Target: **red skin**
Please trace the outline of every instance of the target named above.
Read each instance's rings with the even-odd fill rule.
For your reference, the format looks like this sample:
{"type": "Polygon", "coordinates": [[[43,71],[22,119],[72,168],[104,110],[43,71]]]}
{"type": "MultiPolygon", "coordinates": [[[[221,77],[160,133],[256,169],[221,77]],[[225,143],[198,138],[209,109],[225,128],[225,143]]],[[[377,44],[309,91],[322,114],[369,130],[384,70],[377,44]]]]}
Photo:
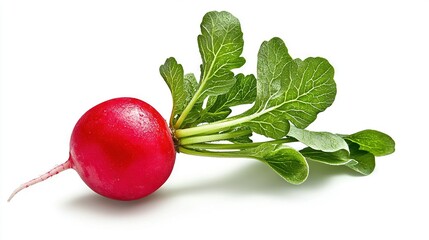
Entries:
{"type": "Polygon", "coordinates": [[[148,195],[158,189],[169,177],[175,163],[175,153],[174,144],[167,124],[160,114],[148,104],[140,100],[131,98],[117,98],[102,103],[94,107],[84,114],[77,123],[72,134],[70,144],[70,159],[73,167],[79,174],[84,182],[94,191],[109,198],[121,200],[132,200],[141,198],[148,195]]]}
{"type": "Polygon", "coordinates": [[[136,200],[151,194],[164,184],[170,175],[174,165],[176,153],[170,129],[161,115],[150,105],[140,100],[133,98],[115,98],[99,104],[87,111],[77,122],[71,135],[70,148],[70,157],[67,161],[42,176],[24,184],[13,193],[9,200],[18,192],[27,187],[44,180],[60,172],[69,168],[75,169],[83,180],[91,189],[99,194],[112,199],[121,200],[136,200]]]}

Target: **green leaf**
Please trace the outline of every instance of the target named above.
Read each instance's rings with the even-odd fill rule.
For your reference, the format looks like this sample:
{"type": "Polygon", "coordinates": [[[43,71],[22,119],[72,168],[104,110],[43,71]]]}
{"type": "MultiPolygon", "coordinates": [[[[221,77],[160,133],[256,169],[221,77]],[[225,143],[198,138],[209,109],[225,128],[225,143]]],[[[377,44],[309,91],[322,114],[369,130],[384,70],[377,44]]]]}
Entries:
{"type": "Polygon", "coordinates": [[[250,104],[254,102],[256,97],[256,80],[255,76],[251,74],[246,76],[239,74],[235,76],[236,81],[233,87],[226,93],[222,95],[214,96],[209,98],[207,106],[210,112],[216,112],[220,110],[223,110],[227,108],[244,104],[250,104]]]}
{"type": "Polygon", "coordinates": [[[335,98],[336,90],[336,86],[333,78],[334,72],[333,68],[328,61],[322,58],[308,58],[303,61],[299,59],[292,61],[284,42],[279,38],[274,38],[269,41],[262,44],[258,57],[258,65],[257,96],[254,107],[244,114],[249,115],[258,115],[246,124],[254,131],[265,136],[278,139],[286,135],[289,129],[289,121],[299,128],[305,128],[316,119],[317,114],[323,111],[332,104],[335,98]]]}
{"type": "Polygon", "coordinates": [[[255,148],[251,149],[242,150],[240,155],[257,158],[269,166],[278,174],[284,179],[288,182],[294,184],[300,184],[306,180],[308,176],[309,172],[308,164],[305,159],[303,155],[294,149],[286,146],[274,144],[266,143],[255,148]]]}
{"type": "Polygon", "coordinates": [[[330,165],[344,165],[349,164],[353,165],[357,163],[354,159],[350,159],[349,152],[345,150],[341,150],[334,152],[324,152],[320,150],[316,150],[309,147],[308,147],[301,150],[300,151],[301,154],[308,160],[319,162],[330,165]]]}
{"type": "Polygon", "coordinates": [[[289,54],[284,42],[279,38],[273,38],[261,45],[258,56],[258,69],[256,87],[257,91],[256,96],[255,103],[252,108],[240,115],[216,122],[212,124],[201,125],[191,129],[179,129],[176,133],[181,137],[226,130],[239,125],[250,127],[252,131],[270,138],[279,139],[285,136],[289,131],[290,126],[289,119],[297,128],[304,128],[316,119],[317,114],[323,111],[332,104],[335,98],[336,90],[336,86],[333,77],[334,72],[333,68],[328,61],[322,58],[308,58],[303,61],[298,59],[293,61],[289,54]]]}
{"type": "Polygon", "coordinates": [[[286,90],[288,86],[287,80],[289,76],[289,66],[293,61],[292,57],[289,54],[286,46],[282,39],[275,37],[268,41],[263,42],[258,53],[257,76],[257,91],[256,106],[259,108],[263,108],[273,99],[282,95],[286,90]]]}
{"type": "Polygon", "coordinates": [[[348,151],[348,146],[345,140],[338,135],[327,132],[319,132],[311,131],[303,129],[296,128],[295,126],[291,125],[288,135],[296,139],[302,143],[313,149],[318,150],[325,152],[334,152],[342,150],[348,151]]]}
{"type": "Polygon", "coordinates": [[[215,112],[203,111],[200,116],[201,117],[197,120],[195,120],[199,123],[208,122],[213,122],[222,120],[228,117],[228,116],[232,111],[231,109],[227,107],[228,108],[220,109],[216,110],[215,112]]]}
{"type": "Polygon", "coordinates": [[[332,104],[335,98],[336,92],[336,85],[334,79],[334,69],[327,60],[319,57],[315,58],[308,58],[303,61],[295,59],[294,63],[290,65],[289,80],[284,100],[280,99],[276,100],[284,103],[282,109],[284,111],[286,116],[293,124],[299,128],[305,128],[316,119],[318,113],[322,112],[332,104]]]}
{"type": "MultiPolygon", "coordinates": [[[[198,103],[202,103],[207,96],[217,96],[228,92],[235,83],[234,73],[230,70],[241,67],[245,63],[245,59],[240,56],[243,50],[244,41],[239,20],[231,14],[227,12],[219,12],[213,11],[204,15],[201,25],[201,33],[198,37],[198,44],[200,53],[202,58],[201,73],[201,77],[199,83],[198,88],[192,98],[184,109],[174,125],[174,129],[180,129],[188,116],[193,110],[193,108],[199,108],[198,103]]],[[[197,125],[199,122],[191,123],[187,119],[188,125],[197,125]]]]}
{"type": "Polygon", "coordinates": [[[359,145],[359,149],[369,152],[377,156],[382,156],[390,154],[395,151],[395,143],[393,139],[388,135],[379,131],[373,130],[364,130],[350,135],[344,136],[345,139],[355,143],[359,145]]]}
{"type": "Polygon", "coordinates": [[[376,163],[375,162],[375,157],[372,153],[362,150],[359,149],[359,145],[354,143],[350,143],[349,145],[350,153],[350,158],[354,160],[356,162],[352,162],[346,165],[348,166],[348,167],[364,175],[368,175],[372,173],[374,171],[376,163]]]}
{"type": "MultiPolygon", "coordinates": [[[[197,81],[194,74],[190,73],[184,75],[184,77],[185,91],[187,95],[187,103],[189,102],[194,95],[197,89],[198,85],[197,81]]],[[[203,101],[199,101],[195,103],[194,108],[189,112],[188,116],[184,122],[183,121],[183,126],[187,127],[192,126],[192,122],[193,124],[199,117],[201,113],[202,109],[203,101]]],[[[179,117],[181,113],[177,116],[179,117]]]]}
{"type": "Polygon", "coordinates": [[[206,14],[203,18],[201,25],[201,33],[198,37],[198,44],[202,59],[202,64],[201,68],[202,72],[199,93],[203,99],[206,95],[218,95],[228,92],[235,82],[234,75],[232,69],[241,67],[245,63],[245,59],[240,56],[243,50],[244,41],[239,20],[231,14],[227,12],[217,12],[213,11],[206,14]]]}
{"type": "Polygon", "coordinates": [[[262,112],[259,117],[254,118],[248,121],[243,124],[244,126],[248,126],[256,133],[261,134],[267,137],[275,139],[280,139],[284,137],[288,133],[290,125],[288,121],[283,119],[279,118],[279,116],[273,112],[268,111],[266,112],[262,112]]]}
{"type": "MultiPolygon", "coordinates": [[[[189,88],[189,86],[184,80],[184,73],[182,65],[178,64],[176,60],[172,56],[166,60],[164,64],[160,66],[160,73],[164,80],[167,84],[171,92],[172,96],[173,104],[172,115],[170,121],[178,114],[180,114],[194,93],[195,92],[186,91],[186,88],[189,88]]],[[[174,124],[171,121],[170,124],[174,124]]]]}
{"type": "Polygon", "coordinates": [[[189,101],[191,98],[195,93],[198,87],[198,83],[194,74],[192,73],[187,73],[189,74],[185,74],[184,77],[185,90],[187,94],[187,100],[189,101]]]}
{"type": "Polygon", "coordinates": [[[289,129],[289,123],[286,118],[283,117],[283,112],[277,110],[280,104],[273,104],[272,98],[273,99],[282,95],[287,87],[286,82],[289,74],[288,65],[293,62],[283,41],[279,38],[272,38],[271,40],[263,42],[258,53],[257,78],[256,86],[257,90],[255,105],[247,112],[243,115],[249,115],[254,114],[256,117],[246,123],[254,132],[273,138],[278,139],[285,136],[289,129]]]}
{"type": "Polygon", "coordinates": [[[389,135],[373,130],[366,130],[349,135],[340,135],[327,132],[319,132],[304,130],[316,119],[318,115],[332,105],[337,91],[334,79],[334,69],[326,59],[319,57],[311,57],[304,60],[291,58],[283,40],[276,37],[262,43],[258,52],[257,69],[257,76],[240,74],[234,75],[233,70],[244,65],[245,61],[241,56],[243,49],[243,37],[239,20],[227,12],[209,12],[204,17],[201,24],[201,33],[198,37],[198,44],[202,59],[200,80],[198,82],[193,74],[183,75],[183,67],[170,57],[160,69],[161,74],[169,86],[172,93],[174,102],[171,121],[175,139],[177,151],[200,156],[233,157],[250,157],[262,161],[288,182],[295,184],[299,184],[305,181],[309,172],[307,160],[315,161],[330,165],[344,165],[364,175],[370,174],[375,169],[375,157],[389,154],[395,152],[395,143],[389,135]],[[253,103],[252,107],[244,113],[230,117],[233,107],[253,103]],[[252,133],[257,133],[275,139],[264,142],[252,142],[252,133]],[[299,141],[308,147],[298,151],[284,144],[299,141]]]}
{"type": "Polygon", "coordinates": [[[256,79],[254,75],[250,75],[244,76],[243,74],[239,74],[235,76],[236,80],[234,86],[226,93],[221,95],[209,97],[206,108],[202,113],[201,111],[201,116],[197,123],[209,122],[213,122],[225,119],[232,111],[230,107],[237,106],[243,104],[249,104],[255,102],[256,92],[256,79]]]}
{"type": "Polygon", "coordinates": [[[301,184],[307,179],[309,172],[308,164],[303,156],[299,152],[292,148],[284,147],[272,153],[267,155],[264,159],[267,164],[283,178],[288,182],[294,184],[301,184]]]}

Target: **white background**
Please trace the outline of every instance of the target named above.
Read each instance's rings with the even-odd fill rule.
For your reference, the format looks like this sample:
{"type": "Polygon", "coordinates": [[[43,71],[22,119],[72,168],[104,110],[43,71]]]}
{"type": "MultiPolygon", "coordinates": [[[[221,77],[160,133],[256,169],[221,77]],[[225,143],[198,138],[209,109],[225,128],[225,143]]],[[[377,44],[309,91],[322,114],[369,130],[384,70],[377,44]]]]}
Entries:
{"type": "Polygon", "coordinates": [[[186,239],[297,239],[429,239],[428,218],[429,160],[427,156],[428,119],[427,115],[429,68],[429,7],[426,1],[277,1],[192,1],[80,1],[18,1],[1,1],[0,50],[0,172],[0,239],[186,239]],[[377,159],[377,167],[371,176],[362,177],[345,168],[311,164],[308,181],[298,187],[287,184],[264,165],[251,159],[217,159],[177,155],[175,169],[166,184],[154,194],[140,201],[122,202],[108,200],[93,193],[72,169],[22,192],[10,203],[5,202],[12,190],[23,182],[39,175],[67,159],[70,134],[77,119],[90,107],[109,98],[124,96],[137,97],[150,103],[167,119],[170,113],[171,103],[170,92],[157,71],[167,57],[173,56],[184,65],[185,71],[199,73],[200,58],[196,41],[202,16],[209,10],[228,10],[240,19],[245,40],[244,56],[248,61],[241,71],[255,74],[256,56],[260,43],[277,35],[285,41],[292,57],[324,56],[335,66],[338,92],[334,105],[319,116],[310,129],[346,133],[372,128],[387,132],[396,140],[397,150],[395,154],[377,159]]]}

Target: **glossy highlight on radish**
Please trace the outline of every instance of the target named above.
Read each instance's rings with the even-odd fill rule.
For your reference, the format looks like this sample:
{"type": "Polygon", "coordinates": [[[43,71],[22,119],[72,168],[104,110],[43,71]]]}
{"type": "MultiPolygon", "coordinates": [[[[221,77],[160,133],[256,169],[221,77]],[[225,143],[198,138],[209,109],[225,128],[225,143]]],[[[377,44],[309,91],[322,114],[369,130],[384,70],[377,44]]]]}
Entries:
{"type": "Polygon", "coordinates": [[[97,105],[89,110],[78,120],[71,135],[69,159],[41,176],[23,184],[12,193],[8,200],[9,202],[19,191],[44,180],[67,169],[74,169],[91,189],[97,193],[108,198],[119,200],[136,200],[151,194],[164,184],[170,175],[174,165],[176,153],[170,129],[162,116],[150,105],[138,99],[125,97],[108,100],[97,105]]]}

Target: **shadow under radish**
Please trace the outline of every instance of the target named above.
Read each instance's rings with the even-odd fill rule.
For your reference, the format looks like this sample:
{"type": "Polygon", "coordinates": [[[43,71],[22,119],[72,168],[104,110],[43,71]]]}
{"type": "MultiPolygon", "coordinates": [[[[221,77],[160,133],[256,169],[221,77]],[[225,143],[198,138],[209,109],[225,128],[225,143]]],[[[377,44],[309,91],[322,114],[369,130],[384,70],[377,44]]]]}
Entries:
{"type": "Polygon", "coordinates": [[[107,198],[97,194],[93,192],[90,192],[83,194],[65,202],[63,207],[68,210],[89,212],[96,213],[99,215],[116,216],[130,216],[134,213],[143,213],[146,211],[150,211],[155,209],[164,202],[167,196],[163,191],[158,191],[150,195],[141,199],[130,201],[120,201],[107,198]]]}
{"type": "Polygon", "coordinates": [[[241,167],[233,169],[231,171],[218,176],[184,185],[179,185],[172,183],[165,186],[154,193],[141,199],[132,201],[120,201],[109,199],[92,192],[85,193],[70,200],[65,203],[65,208],[79,211],[94,212],[99,215],[116,216],[129,216],[133,213],[137,213],[141,214],[148,211],[155,211],[167,202],[172,201],[176,198],[202,195],[206,194],[223,195],[240,195],[244,196],[254,195],[277,196],[281,197],[308,192],[315,192],[315,190],[322,190],[332,184],[334,184],[333,179],[338,176],[349,177],[361,176],[345,166],[338,166],[334,167],[314,162],[309,162],[310,173],[306,181],[300,185],[293,185],[288,183],[275,173],[266,165],[260,162],[254,162],[250,162],[241,167]]]}
{"type": "Polygon", "coordinates": [[[211,192],[215,194],[237,194],[244,195],[248,194],[269,195],[284,195],[317,190],[325,187],[329,187],[330,180],[338,176],[348,176],[352,177],[361,176],[345,166],[330,166],[315,162],[309,162],[310,173],[306,181],[300,185],[292,185],[284,180],[274,172],[266,165],[260,162],[250,162],[243,167],[227,173],[216,178],[212,178],[208,180],[200,181],[190,184],[180,186],[170,185],[165,189],[166,195],[173,196],[179,196],[189,194],[195,194],[211,192]]]}

